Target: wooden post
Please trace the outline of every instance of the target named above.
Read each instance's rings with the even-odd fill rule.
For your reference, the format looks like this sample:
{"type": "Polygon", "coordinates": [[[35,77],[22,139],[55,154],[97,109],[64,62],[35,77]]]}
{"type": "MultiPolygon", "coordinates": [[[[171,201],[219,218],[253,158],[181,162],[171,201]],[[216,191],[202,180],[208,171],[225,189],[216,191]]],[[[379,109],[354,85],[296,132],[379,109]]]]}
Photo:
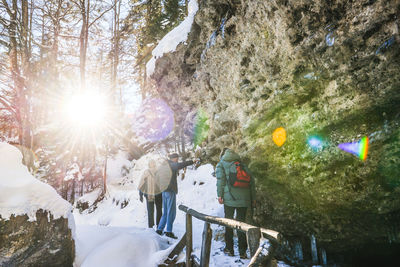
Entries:
{"type": "Polygon", "coordinates": [[[170,253],[168,256],[167,260],[164,262],[168,264],[175,263],[178,256],[183,250],[186,244],[186,232],[182,237],[178,243],[176,243],[174,248],[170,253]]]}
{"type": "Polygon", "coordinates": [[[247,241],[250,252],[251,257],[253,257],[255,254],[260,244],[261,233],[260,228],[255,227],[253,228],[248,229],[247,234],[247,241]]]}
{"type": "Polygon", "coordinates": [[[201,267],[208,267],[209,265],[210,254],[211,248],[212,231],[210,227],[210,223],[206,222],[205,221],[204,227],[202,241],[201,255],[200,264],[201,267]]]}
{"type": "Polygon", "coordinates": [[[186,267],[190,267],[192,266],[191,263],[192,245],[192,217],[190,214],[186,214],[186,267]]]}
{"type": "Polygon", "coordinates": [[[272,263],[271,261],[275,252],[277,245],[276,244],[265,241],[259,246],[254,256],[252,257],[248,266],[249,267],[267,266],[271,267],[276,265],[271,265],[272,263]]]}
{"type": "Polygon", "coordinates": [[[106,139],[106,146],[105,159],[103,171],[103,190],[102,194],[105,195],[107,191],[107,168],[108,152],[108,142],[106,139]]]}

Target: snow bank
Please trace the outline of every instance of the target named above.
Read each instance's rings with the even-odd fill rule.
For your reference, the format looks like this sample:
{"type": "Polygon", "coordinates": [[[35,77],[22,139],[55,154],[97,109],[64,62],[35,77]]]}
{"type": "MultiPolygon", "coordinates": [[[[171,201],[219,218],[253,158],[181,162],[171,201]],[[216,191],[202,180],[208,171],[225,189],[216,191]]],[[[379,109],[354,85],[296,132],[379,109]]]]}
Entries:
{"type": "Polygon", "coordinates": [[[90,226],[79,226],[77,233],[80,238],[77,241],[77,256],[75,262],[75,266],[90,267],[101,267],[116,266],[120,267],[141,266],[157,266],[159,261],[165,256],[158,251],[168,249],[168,243],[152,231],[133,227],[112,227],[90,226]]]}
{"type": "MultiPolygon", "coordinates": [[[[8,219],[14,214],[15,216],[27,214],[30,221],[35,221],[37,210],[42,209],[51,213],[55,219],[62,217],[66,218],[70,217],[72,208],[70,204],[59,196],[54,188],[49,185],[39,181],[28,172],[27,167],[22,164],[22,155],[19,150],[15,147],[6,143],[0,143],[0,153],[1,157],[0,162],[0,216],[4,219],[8,219]]],[[[70,227],[72,228],[72,220],[70,227]]]]}
{"type": "Polygon", "coordinates": [[[162,38],[158,45],[153,49],[152,54],[153,56],[146,65],[146,72],[148,77],[152,75],[154,71],[156,59],[162,57],[166,53],[170,52],[175,51],[177,46],[181,43],[186,41],[196,14],[198,10],[198,5],[197,0],[190,0],[188,7],[188,16],[175,28],[162,38]]]}
{"type": "Polygon", "coordinates": [[[94,203],[98,198],[100,195],[102,191],[101,188],[97,188],[91,192],[84,195],[78,199],[78,202],[83,203],[87,202],[89,206],[89,207],[94,204],[94,203]]]}

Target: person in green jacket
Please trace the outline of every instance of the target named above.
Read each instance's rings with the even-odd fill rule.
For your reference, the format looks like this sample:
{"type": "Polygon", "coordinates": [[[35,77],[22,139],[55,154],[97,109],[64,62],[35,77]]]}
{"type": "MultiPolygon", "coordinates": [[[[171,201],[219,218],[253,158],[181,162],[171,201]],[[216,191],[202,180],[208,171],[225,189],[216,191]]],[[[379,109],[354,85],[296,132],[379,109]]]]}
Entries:
{"type": "MultiPolygon", "coordinates": [[[[239,155],[230,149],[224,148],[221,154],[219,162],[216,167],[217,189],[218,200],[220,204],[224,204],[224,208],[225,218],[234,218],[234,213],[236,210],[236,220],[244,222],[246,218],[246,213],[248,208],[251,208],[255,201],[255,187],[254,178],[252,177],[249,170],[240,160],[239,155]],[[229,184],[229,180],[230,168],[235,168],[234,162],[240,162],[245,172],[251,175],[250,183],[250,186],[246,188],[234,187],[229,184]]],[[[231,256],[234,256],[233,243],[233,228],[225,227],[225,242],[226,244],[224,252],[231,256]]],[[[238,231],[239,249],[240,258],[247,258],[247,253],[246,255],[247,247],[246,235],[244,232],[238,231]]]]}

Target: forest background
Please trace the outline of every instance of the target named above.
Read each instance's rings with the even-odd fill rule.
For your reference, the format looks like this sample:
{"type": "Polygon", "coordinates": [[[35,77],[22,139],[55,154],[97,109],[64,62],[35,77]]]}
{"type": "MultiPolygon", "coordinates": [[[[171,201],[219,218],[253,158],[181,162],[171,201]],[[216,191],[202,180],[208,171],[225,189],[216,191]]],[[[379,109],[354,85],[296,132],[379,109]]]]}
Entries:
{"type": "Polygon", "coordinates": [[[178,25],[187,15],[188,0],[6,0],[0,0],[0,140],[18,146],[24,155],[24,162],[35,176],[53,186],[64,198],[73,203],[77,197],[100,186],[106,192],[107,160],[121,150],[128,152],[131,159],[138,158],[151,149],[162,146],[168,151],[175,150],[185,155],[185,146],[187,138],[180,125],[175,125],[174,131],[164,141],[154,142],[144,142],[136,134],[132,123],[136,118],[135,114],[142,100],[157,97],[153,92],[146,92],[146,63],[150,59],[152,50],[166,33],[178,25]],[[107,112],[100,117],[93,102],[94,97],[101,99],[101,104],[107,106],[107,112]],[[91,108],[91,114],[99,116],[96,124],[91,117],[82,123],[81,111],[91,108]]]}

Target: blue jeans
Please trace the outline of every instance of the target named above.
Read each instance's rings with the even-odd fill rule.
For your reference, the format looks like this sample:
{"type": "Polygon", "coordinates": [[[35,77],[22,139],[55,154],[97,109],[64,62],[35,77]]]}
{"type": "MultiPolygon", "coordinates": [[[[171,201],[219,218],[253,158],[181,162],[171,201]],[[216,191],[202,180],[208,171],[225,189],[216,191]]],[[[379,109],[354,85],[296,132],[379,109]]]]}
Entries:
{"type": "Polygon", "coordinates": [[[174,221],[176,216],[176,193],[172,191],[166,191],[162,193],[163,205],[163,213],[160,222],[157,229],[163,231],[166,224],[166,232],[172,232],[173,224],[174,221]]]}

